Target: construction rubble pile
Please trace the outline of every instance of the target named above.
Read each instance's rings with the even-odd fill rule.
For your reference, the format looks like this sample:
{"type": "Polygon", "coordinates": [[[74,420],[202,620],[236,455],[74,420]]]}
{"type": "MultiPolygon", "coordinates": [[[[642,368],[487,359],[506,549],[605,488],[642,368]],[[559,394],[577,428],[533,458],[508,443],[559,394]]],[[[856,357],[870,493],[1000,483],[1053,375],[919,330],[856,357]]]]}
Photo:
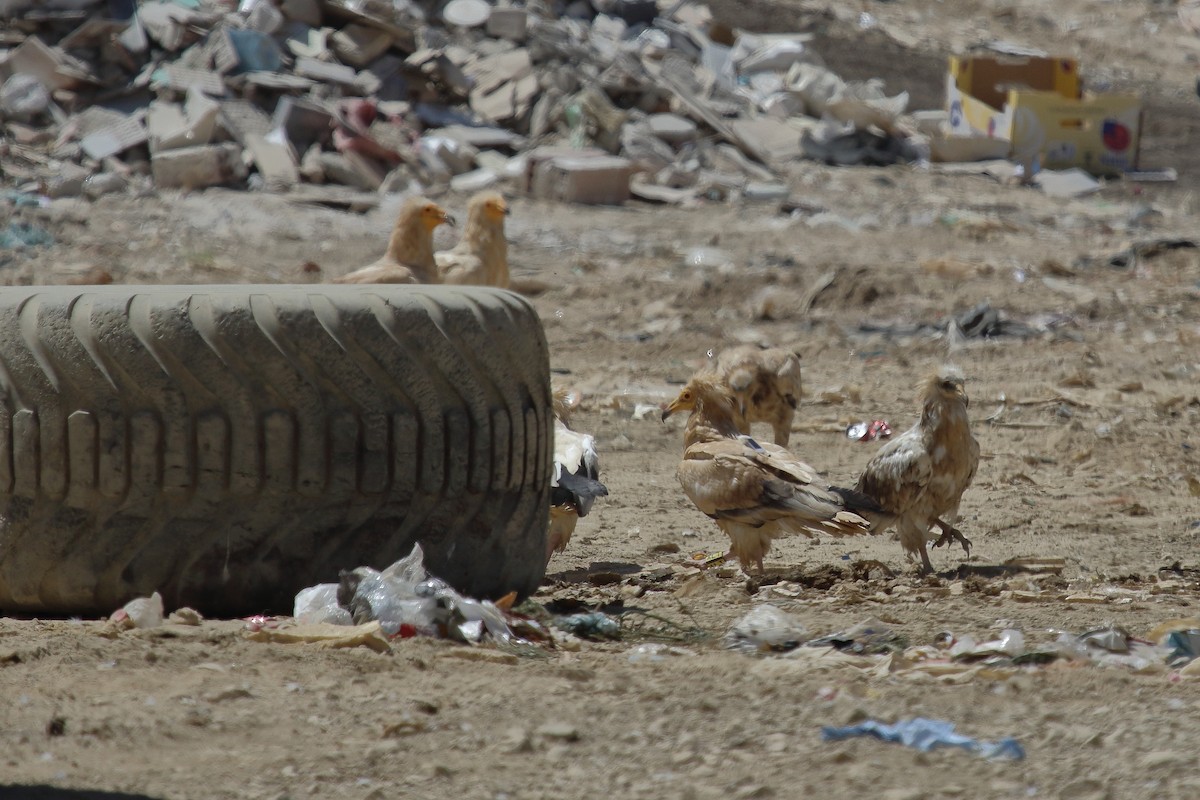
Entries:
{"type": "Polygon", "coordinates": [[[804,34],[760,35],[729,30],[699,4],[657,5],[651,0],[576,0],[568,5],[533,0],[521,8],[471,0],[432,3],[404,0],[185,0],[137,3],[132,0],[0,0],[0,166],[7,185],[51,197],[98,196],[113,192],[228,186],[294,194],[310,201],[362,208],[376,193],[441,188],[471,192],[491,185],[562,201],[615,204],[634,196],[657,202],[786,199],[786,167],[805,157],[832,164],[886,164],[919,160],[927,150],[906,112],[907,94],[887,98],[879,81],[848,83],[820,65],[804,34]]]}

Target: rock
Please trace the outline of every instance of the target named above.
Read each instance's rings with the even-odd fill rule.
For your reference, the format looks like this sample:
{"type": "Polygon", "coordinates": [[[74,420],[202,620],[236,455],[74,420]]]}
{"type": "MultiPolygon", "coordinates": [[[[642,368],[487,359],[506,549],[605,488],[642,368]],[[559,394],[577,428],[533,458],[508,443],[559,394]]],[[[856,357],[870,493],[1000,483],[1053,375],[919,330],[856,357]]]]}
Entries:
{"type": "Polygon", "coordinates": [[[169,616],[168,621],[172,623],[181,625],[198,626],[202,623],[203,617],[199,612],[187,606],[178,609],[169,616]]]}
{"type": "Polygon", "coordinates": [[[577,728],[572,724],[560,721],[552,721],[543,724],[537,728],[536,733],[540,736],[549,739],[567,742],[574,742],[578,741],[580,737],[577,728]]]}
{"type": "Polygon", "coordinates": [[[502,742],[504,751],[510,753],[526,753],[533,751],[533,743],[531,735],[527,729],[519,727],[508,728],[502,736],[502,742]]]}

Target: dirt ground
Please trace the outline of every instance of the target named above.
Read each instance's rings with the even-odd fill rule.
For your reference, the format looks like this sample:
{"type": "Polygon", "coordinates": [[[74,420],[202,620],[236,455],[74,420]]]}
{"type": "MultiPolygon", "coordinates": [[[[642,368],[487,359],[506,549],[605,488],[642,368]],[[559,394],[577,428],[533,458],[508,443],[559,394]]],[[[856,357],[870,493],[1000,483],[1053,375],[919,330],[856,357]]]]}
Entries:
{"type": "MultiPolygon", "coordinates": [[[[585,393],[576,426],[595,434],[609,494],[580,525],[568,551],[553,560],[537,603],[627,611],[625,641],[584,643],[536,658],[433,640],[398,640],[389,654],[248,641],[241,620],[113,634],[101,621],[0,619],[0,797],[71,797],[70,788],[153,798],[676,798],[1200,797],[1200,685],[1171,672],[1065,664],[936,676],[799,654],[756,658],[721,648],[720,634],[761,601],[791,610],[817,635],[876,616],[914,645],[931,644],[942,630],[985,639],[1016,626],[1033,645],[1113,622],[1140,636],[1166,620],[1198,615],[1200,511],[1200,249],[1177,249],[1110,265],[1133,242],[1195,234],[1200,102],[1193,90],[1200,40],[1177,25],[1174,3],[1148,2],[1003,2],[904,2],[851,4],[738,4],[759,27],[820,30],[817,49],[847,77],[875,76],[937,104],[942,53],[995,37],[1080,56],[1089,79],[1143,92],[1151,111],[1144,161],[1181,170],[1178,184],[1114,183],[1087,199],[1059,200],[979,176],[798,164],[790,180],[807,209],[789,217],[767,206],[579,210],[516,198],[509,228],[514,273],[552,286],[534,300],[549,338],[556,379],[585,393]],[[983,462],[964,499],[962,525],[975,550],[933,551],[937,576],[921,579],[891,536],[779,540],[767,559],[767,578],[752,582],[731,564],[701,572],[688,564],[693,553],[724,550],[728,540],[684,498],[675,478],[683,420],[662,423],[649,407],[670,398],[709,352],[741,341],[790,346],[803,356],[805,393],[790,448],[840,482],[851,482],[878,445],[848,440],[847,423],[883,418],[900,430],[915,420],[914,385],[947,358],[964,367],[983,462]],[[912,716],[946,719],[976,738],[1016,737],[1028,753],[1025,762],[990,762],[956,749],[925,753],[868,739],[823,743],[821,725],[912,716]],[[1030,338],[947,339],[946,318],[985,302],[1040,331],[1030,338]],[[1060,576],[988,569],[1013,557],[1063,558],[1060,576]],[[690,264],[694,247],[719,248],[727,264],[690,264]],[[677,648],[654,659],[637,647],[655,641],[677,648]],[[873,14],[877,27],[859,31],[858,12],[873,14]]],[[[334,276],[373,259],[383,248],[396,199],[363,216],[295,205],[279,197],[215,190],[192,195],[69,201],[21,213],[53,230],[59,244],[0,266],[4,283],[60,283],[96,265],[124,283],[286,282],[334,276]]],[[[441,198],[461,214],[463,197],[441,198]]]]}

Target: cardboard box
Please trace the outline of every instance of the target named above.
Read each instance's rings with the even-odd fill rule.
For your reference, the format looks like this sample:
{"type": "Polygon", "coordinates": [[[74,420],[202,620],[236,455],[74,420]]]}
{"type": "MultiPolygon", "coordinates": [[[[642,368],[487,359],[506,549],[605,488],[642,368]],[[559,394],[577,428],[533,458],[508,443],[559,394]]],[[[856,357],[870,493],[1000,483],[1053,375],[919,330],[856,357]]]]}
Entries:
{"type": "Polygon", "coordinates": [[[1092,94],[1083,91],[1075,60],[1066,58],[997,56],[950,57],[946,96],[951,135],[982,135],[1010,142],[1009,157],[1024,162],[1040,158],[1041,167],[1052,169],[1080,167],[1095,175],[1118,174],[1137,168],[1141,126],[1141,100],[1135,95],[1110,93],[1092,94]]]}
{"type": "Polygon", "coordinates": [[[589,148],[579,149],[544,147],[531,152],[527,161],[525,181],[526,191],[538,198],[593,205],[620,205],[630,198],[630,180],[634,167],[629,160],[589,148]]]}

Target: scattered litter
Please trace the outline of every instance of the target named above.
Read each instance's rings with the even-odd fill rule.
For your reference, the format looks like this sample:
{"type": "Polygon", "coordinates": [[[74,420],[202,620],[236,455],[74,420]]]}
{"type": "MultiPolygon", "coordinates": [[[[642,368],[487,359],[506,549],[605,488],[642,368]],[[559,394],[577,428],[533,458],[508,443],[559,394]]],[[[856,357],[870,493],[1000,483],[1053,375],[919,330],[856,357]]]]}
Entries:
{"type": "Polygon", "coordinates": [[[1009,737],[993,742],[978,740],[955,732],[955,725],[951,722],[918,717],[889,724],[874,720],[844,727],[822,726],[822,740],[827,741],[840,741],[845,739],[870,736],[887,742],[896,742],[924,753],[940,747],[958,747],[992,760],[1023,760],[1026,754],[1020,744],[1013,738],[1009,737]]]}
{"type": "Polygon", "coordinates": [[[1168,656],[1168,664],[1174,668],[1191,662],[1200,656],[1200,629],[1192,629],[1173,631],[1168,634],[1163,643],[1165,647],[1170,648],[1171,652],[1168,656]]]}
{"type": "Polygon", "coordinates": [[[627,659],[632,663],[652,663],[664,661],[671,657],[694,655],[692,651],[676,646],[668,645],[664,643],[645,643],[632,648],[627,659]]]}
{"type": "Polygon", "coordinates": [[[47,246],[54,244],[54,238],[50,233],[40,226],[30,223],[13,220],[8,223],[6,228],[0,230],[0,249],[19,249],[28,247],[47,246]]]}
{"type": "Polygon", "coordinates": [[[620,639],[621,629],[620,623],[616,618],[600,612],[585,612],[558,617],[553,620],[553,625],[557,628],[584,639],[620,639]]]}
{"type": "Polygon", "coordinates": [[[821,637],[815,638],[805,642],[805,647],[833,647],[842,651],[863,655],[882,653],[892,651],[903,641],[890,625],[872,617],[841,631],[821,637]]]}
{"type": "Polygon", "coordinates": [[[338,605],[337,596],[339,584],[328,583],[318,585],[302,590],[296,595],[293,615],[300,624],[330,623],[340,625],[353,625],[352,616],[348,610],[338,605]]]}
{"type": "Polygon", "coordinates": [[[337,597],[340,606],[348,609],[355,624],[378,620],[385,635],[406,637],[412,635],[445,636],[467,642],[479,642],[486,633],[498,642],[506,643],[514,638],[503,613],[494,603],[465,597],[441,580],[428,574],[423,563],[423,551],[418,543],[410,553],[381,572],[365,566],[341,573],[337,597]]]}
{"type": "Polygon", "coordinates": [[[884,420],[875,420],[871,422],[858,422],[847,427],[846,432],[847,437],[853,440],[865,442],[889,438],[893,432],[892,427],[884,420]]]}
{"type": "Polygon", "coordinates": [[[1136,269],[1141,263],[1151,260],[1168,252],[1181,249],[1196,249],[1199,245],[1196,240],[1183,238],[1163,238],[1136,242],[1125,249],[1107,258],[1107,266],[1119,269],[1136,269]]]}
{"type": "Polygon", "coordinates": [[[347,648],[363,646],[380,653],[390,652],[391,647],[379,621],[372,621],[360,625],[350,626],[328,623],[320,623],[282,627],[260,627],[247,633],[247,638],[253,641],[283,644],[313,644],[323,648],[347,648]]]}
{"type": "Polygon", "coordinates": [[[756,607],[732,625],[723,638],[723,645],[728,649],[747,653],[786,652],[800,647],[808,637],[808,632],[804,625],[794,616],[773,605],[763,604],[756,607]]]}
{"type": "Polygon", "coordinates": [[[1041,188],[1043,192],[1052,197],[1081,197],[1096,192],[1101,188],[1102,184],[1079,167],[1061,171],[1042,170],[1037,173],[1033,183],[1041,188]]]}
{"type": "Polygon", "coordinates": [[[164,609],[162,597],[157,591],[148,597],[143,597],[132,600],[116,611],[109,617],[110,621],[124,627],[144,629],[157,628],[163,624],[164,616],[164,609]]]}

